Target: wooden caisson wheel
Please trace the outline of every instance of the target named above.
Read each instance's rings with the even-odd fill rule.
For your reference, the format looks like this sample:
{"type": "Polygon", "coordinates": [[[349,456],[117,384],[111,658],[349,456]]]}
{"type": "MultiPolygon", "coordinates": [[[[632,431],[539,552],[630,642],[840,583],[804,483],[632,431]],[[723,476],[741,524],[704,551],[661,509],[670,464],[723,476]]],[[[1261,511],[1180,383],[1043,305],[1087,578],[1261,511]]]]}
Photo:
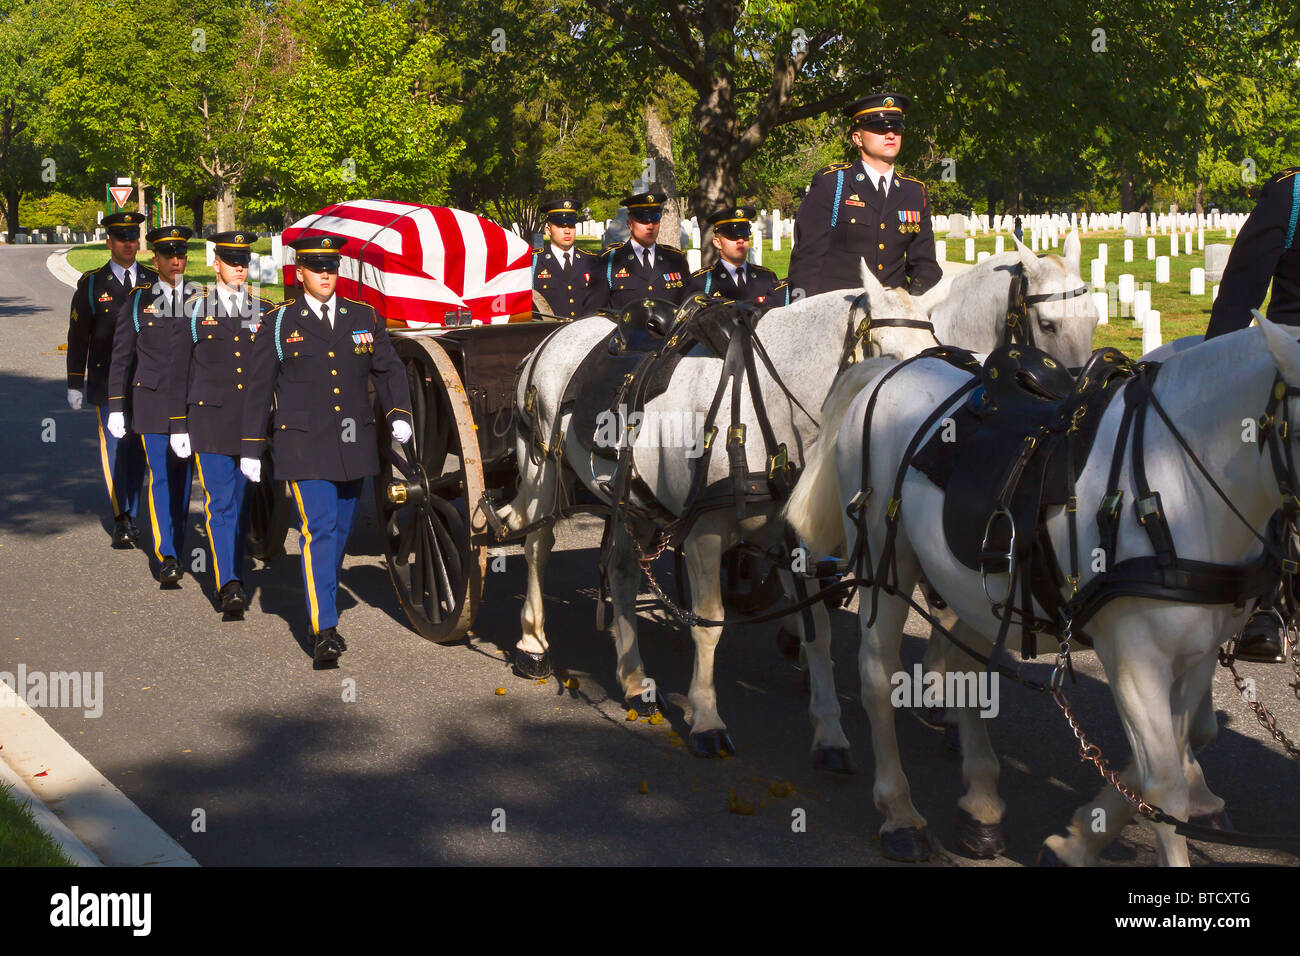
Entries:
{"type": "Polygon", "coordinates": [[[297,515],[287,482],[274,480],[269,453],[262,458],[262,481],[255,483],[249,483],[247,487],[249,528],[246,537],[246,554],[267,563],[283,553],[285,540],[290,526],[297,515]]]}
{"type": "Polygon", "coordinates": [[[487,524],[476,506],[484,491],[482,463],[471,406],[454,364],[433,337],[394,338],[397,353],[406,368],[412,403],[413,437],[406,445],[380,441],[380,472],[373,482],[387,566],[402,606],[415,630],[429,640],[443,644],[458,642],[471,627],[479,604],[487,563],[483,542],[487,524]]]}

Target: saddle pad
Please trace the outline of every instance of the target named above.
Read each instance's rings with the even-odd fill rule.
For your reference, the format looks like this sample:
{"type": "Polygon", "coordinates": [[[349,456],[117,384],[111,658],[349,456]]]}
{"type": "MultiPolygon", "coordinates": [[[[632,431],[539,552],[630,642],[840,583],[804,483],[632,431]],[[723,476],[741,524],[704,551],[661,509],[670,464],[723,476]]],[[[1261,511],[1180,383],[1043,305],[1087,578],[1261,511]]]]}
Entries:
{"type": "MultiPolygon", "coordinates": [[[[990,515],[995,511],[1010,467],[1022,449],[1026,435],[1036,434],[1046,425],[1052,427],[1025,467],[1009,504],[1019,534],[1018,548],[1027,548],[1045,507],[1064,506],[1092,448],[1102,416],[1113,397],[1123,391],[1124,375],[1088,376],[1095,363],[1090,361],[1080,379],[1082,390],[1060,402],[1017,403],[997,409],[989,403],[984,387],[979,389],[951,416],[952,426],[941,426],[913,458],[911,465],[944,491],[943,528],[951,553],[967,568],[979,568],[979,553],[990,515]],[[1078,428],[1071,436],[1074,442],[1074,474],[1068,474],[1065,424],[1075,419],[1078,428]]],[[[1003,534],[1003,541],[992,541],[1004,550],[1010,543],[1003,534]]]]}
{"type": "MultiPolygon", "coordinates": [[[[603,414],[612,411],[617,414],[620,394],[628,374],[651,376],[646,386],[645,401],[651,401],[666,391],[673,372],[681,358],[680,354],[672,353],[657,358],[653,353],[635,352],[611,355],[607,339],[595,344],[582,361],[567,387],[561,405],[571,405],[570,433],[576,436],[581,447],[588,452],[610,459],[617,458],[616,448],[597,446],[595,441],[603,414]]],[[[628,416],[637,409],[627,408],[628,416]]]]}

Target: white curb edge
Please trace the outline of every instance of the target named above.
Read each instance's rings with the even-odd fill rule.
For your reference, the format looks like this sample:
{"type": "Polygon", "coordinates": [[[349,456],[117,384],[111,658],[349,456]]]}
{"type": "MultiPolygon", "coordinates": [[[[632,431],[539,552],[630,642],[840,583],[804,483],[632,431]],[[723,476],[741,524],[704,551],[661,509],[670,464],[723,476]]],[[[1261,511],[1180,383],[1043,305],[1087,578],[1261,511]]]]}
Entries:
{"type": "Polygon", "coordinates": [[[64,284],[75,288],[82,274],[68,263],[66,256],[69,250],[66,249],[60,252],[55,252],[48,256],[46,263],[47,268],[55,278],[64,284]]]}
{"type": "Polygon", "coordinates": [[[0,783],[11,787],[10,794],[16,800],[27,804],[36,823],[74,864],[81,867],[103,867],[103,862],[57,818],[31,790],[27,785],[4,761],[0,759],[0,783]]]}
{"type": "Polygon", "coordinates": [[[38,803],[55,812],[64,825],[106,866],[198,866],[198,862],[95,768],[7,685],[0,681],[0,758],[32,793],[38,803]]]}

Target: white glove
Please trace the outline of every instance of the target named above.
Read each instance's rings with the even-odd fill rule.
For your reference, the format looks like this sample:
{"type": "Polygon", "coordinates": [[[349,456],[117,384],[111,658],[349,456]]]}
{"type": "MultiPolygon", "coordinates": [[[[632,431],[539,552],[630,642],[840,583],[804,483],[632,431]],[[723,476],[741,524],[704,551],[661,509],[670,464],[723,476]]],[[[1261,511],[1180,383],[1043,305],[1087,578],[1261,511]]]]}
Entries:
{"type": "Polygon", "coordinates": [[[179,458],[188,458],[191,454],[191,450],[189,437],[187,433],[178,433],[170,435],[170,444],[173,451],[179,458]]]}
{"type": "Polygon", "coordinates": [[[69,389],[67,393],[67,397],[68,403],[72,410],[81,410],[83,401],[83,393],[79,390],[73,390],[69,389]]]}
{"type": "Polygon", "coordinates": [[[412,427],[404,420],[398,420],[393,422],[392,427],[392,437],[399,443],[405,443],[412,437],[412,427]]]}
{"type": "Polygon", "coordinates": [[[114,412],[109,414],[107,421],[107,430],[115,439],[123,439],[126,433],[126,429],[124,413],[118,412],[114,412]]]}
{"type": "Polygon", "coordinates": [[[246,476],[249,481],[256,483],[260,482],[261,478],[261,460],[258,458],[251,458],[241,457],[240,462],[240,468],[242,473],[246,476]]]}

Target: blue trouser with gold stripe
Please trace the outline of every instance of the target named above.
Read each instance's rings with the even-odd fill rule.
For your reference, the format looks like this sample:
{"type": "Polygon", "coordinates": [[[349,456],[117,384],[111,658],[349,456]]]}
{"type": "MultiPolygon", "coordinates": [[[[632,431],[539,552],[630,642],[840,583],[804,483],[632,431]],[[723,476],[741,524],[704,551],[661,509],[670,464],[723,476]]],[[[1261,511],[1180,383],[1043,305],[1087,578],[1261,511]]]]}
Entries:
{"type": "Polygon", "coordinates": [[[248,523],[248,499],[246,493],[247,479],[239,468],[239,459],[233,456],[209,453],[195,453],[199,479],[205,495],[205,513],[206,525],[214,566],[214,577],[219,589],[231,580],[242,580],[246,534],[248,523]]]}
{"type": "Polygon", "coordinates": [[[181,459],[171,450],[169,436],[164,434],[147,434],[142,436],[146,463],[146,473],[144,485],[144,500],[153,542],[153,554],[160,563],[166,557],[179,558],[183,551],[191,490],[191,458],[181,459]]]}
{"type": "Polygon", "coordinates": [[[347,542],[355,517],[363,479],[350,481],[308,480],[290,482],[300,517],[304,583],[312,632],[317,633],[338,624],[336,601],[338,576],[342,566],[347,542]]]}
{"type": "Polygon", "coordinates": [[[106,426],[109,413],[107,405],[96,405],[102,471],[115,518],[128,513],[133,519],[138,515],[139,498],[145,470],[144,454],[139,435],[128,431],[122,439],[113,438],[106,426]]]}

